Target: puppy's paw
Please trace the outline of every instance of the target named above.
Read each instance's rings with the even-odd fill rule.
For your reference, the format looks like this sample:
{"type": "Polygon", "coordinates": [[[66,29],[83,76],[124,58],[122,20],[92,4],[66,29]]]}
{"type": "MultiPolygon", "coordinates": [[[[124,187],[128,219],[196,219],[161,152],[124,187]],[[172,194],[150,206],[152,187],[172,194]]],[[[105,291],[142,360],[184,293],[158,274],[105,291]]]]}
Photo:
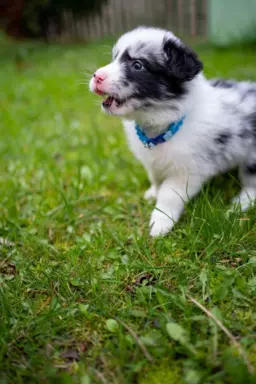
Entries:
{"type": "Polygon", "coordinates": [[[256,191],[253,189],[249,189],[247,190],[242,190],[240,194],[241,195],[236,196],[232,201],[231,211],[235,212],[238,210],[242,211],[243,212],[247,211],[250,208],[255,204],[256,196],[256,191]]]}
{"type": "Polygon", "coordinates": [[[151,229],[150,232],[150,236],[155,237],[159,236],[163,236],[170,232],[172,229],[174,225],[174,223],[171,218],[170,218],[162,213],[158,212],[156,214],[154,211],[151,217],[150,224],[151,229]]]}
{"type": "Polygon", "coordinates": [[[157,197],[157,190],[155,186],[154,185],[150,185],[152,186],[145,192],[144,197],[145,200],[149,200],[156,199],[157,197]]]}

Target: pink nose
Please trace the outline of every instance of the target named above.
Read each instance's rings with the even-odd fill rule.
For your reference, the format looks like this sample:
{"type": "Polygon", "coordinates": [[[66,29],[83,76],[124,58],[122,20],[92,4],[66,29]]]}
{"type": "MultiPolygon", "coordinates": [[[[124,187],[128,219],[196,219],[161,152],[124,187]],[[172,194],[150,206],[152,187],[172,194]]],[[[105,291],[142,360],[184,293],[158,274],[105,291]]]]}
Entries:
{"type": "Polygon", "coordinates": [[[99,70],[95,72],[93,76],[95,80],[97,83],[101,83],[105,80],[107,76],[106,73],[105,73],[100,70],[99,70]]]}

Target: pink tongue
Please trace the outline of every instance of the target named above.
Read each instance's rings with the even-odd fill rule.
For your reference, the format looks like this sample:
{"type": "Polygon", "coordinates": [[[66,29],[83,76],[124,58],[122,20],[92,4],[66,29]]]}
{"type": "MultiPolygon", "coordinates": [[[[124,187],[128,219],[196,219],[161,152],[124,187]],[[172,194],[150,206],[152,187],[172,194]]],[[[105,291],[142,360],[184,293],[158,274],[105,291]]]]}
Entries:
{"type": "Polygon", "coordinates": [[[110,105],[111,105],[114,99],[115,98],[108,96],[110,97],[106,97],[108,98],[104,101],[104,104],[109,106],[110,105]]]}

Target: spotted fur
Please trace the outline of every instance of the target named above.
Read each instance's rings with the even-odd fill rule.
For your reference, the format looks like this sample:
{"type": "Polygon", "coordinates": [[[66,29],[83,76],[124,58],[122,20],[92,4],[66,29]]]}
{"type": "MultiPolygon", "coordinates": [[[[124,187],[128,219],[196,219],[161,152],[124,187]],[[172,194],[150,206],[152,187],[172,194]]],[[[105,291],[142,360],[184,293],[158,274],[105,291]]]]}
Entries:
{"type": "Polygon", "coordinates": [[[235,205],[239,203],[244,211],[256,200],[256,83],[221,79],[207,81],[202,72],[203,66],[197,55],[169,31],[152,28],[140,27],[120,37],[113,50],[113,61],[96,72],[96,77],[105,80],[98,82],[93,78],[90,83],[90,89],[94,92],[111,94],[113,102],[103,105],[105,112],[122,117],[129,144],[132,151],[145,167],[152,185],[145,195],[146,198],[156,198],[156,208],[152,213],[150,223],[152,236],[163,235],[170,231],[179,218],[184,208],[184,203],[198,193],[206,181],[217,174],[239,166],[241,181],[243,185],[241,193],[234,200],[235,205]],[[161,144],[150,150],[144,147],[137,137],[135,130],[135,121],[143,128],[147,135],[153,137],[165,131],[171,122],[178,121],[183,115],[187,116],[179,132],[168,142],[161,144]]]}

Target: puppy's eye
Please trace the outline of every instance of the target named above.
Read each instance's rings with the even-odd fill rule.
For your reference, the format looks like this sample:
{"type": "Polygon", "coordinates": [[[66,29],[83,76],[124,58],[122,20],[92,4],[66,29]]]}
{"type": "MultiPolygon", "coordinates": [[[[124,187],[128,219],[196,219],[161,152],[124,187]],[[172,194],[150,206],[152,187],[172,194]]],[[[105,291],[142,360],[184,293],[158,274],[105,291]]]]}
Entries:
{"type": "Polygon", "coordinates": [[[141,62],[137,61],[133,62],[132,66],[134,70],[139,71],[141,71],[143,68],[143,66],[141,62]]]}

